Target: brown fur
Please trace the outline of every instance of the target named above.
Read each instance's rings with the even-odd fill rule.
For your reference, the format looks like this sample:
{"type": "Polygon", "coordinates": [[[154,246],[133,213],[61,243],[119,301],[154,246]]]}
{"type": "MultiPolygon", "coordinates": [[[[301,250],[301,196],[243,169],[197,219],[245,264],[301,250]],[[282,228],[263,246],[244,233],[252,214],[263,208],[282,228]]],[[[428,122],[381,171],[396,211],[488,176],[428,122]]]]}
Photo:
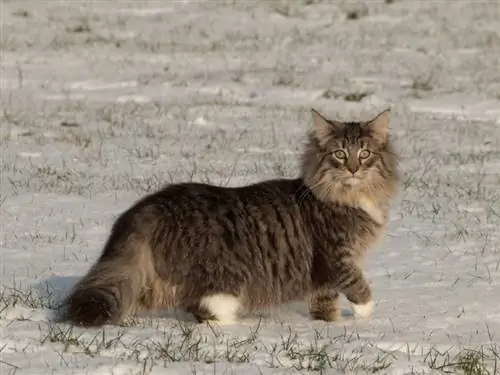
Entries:
{"type": "Polygon", "coordinates": [[[345,122],[329,121],[313,109],[313,127],[309,134],[302,161],[301,177],[293,179],[275,179],[240,187],[221,187],[198,183],[180,183],[170,185],[139,200],[116,220],[100,258],[67,298],[68,316],[73,323],[89,326],[118,323],[140,310],[180,308],[193,314],[200,321],[219,318],[200,302],[204,297],[216,295],[233,296],[241,306],[241,312],[248,312],[295,300],[308,300],[312,318],[329,321],[339,319],[338,297],[341,292],[354,304],[364,304],[371,301],[371,292],[362,272],[362,264],[365,253],[384,233],[390,201],[396,193],[398,179],[396,160],[388,134],[388,110],[367,122],[345,122]],[[360,154],[361,147],[371,151],[370,156],[366,151],[360,154]],[[354,182],[352,171],[360,178],[354,182]]]}

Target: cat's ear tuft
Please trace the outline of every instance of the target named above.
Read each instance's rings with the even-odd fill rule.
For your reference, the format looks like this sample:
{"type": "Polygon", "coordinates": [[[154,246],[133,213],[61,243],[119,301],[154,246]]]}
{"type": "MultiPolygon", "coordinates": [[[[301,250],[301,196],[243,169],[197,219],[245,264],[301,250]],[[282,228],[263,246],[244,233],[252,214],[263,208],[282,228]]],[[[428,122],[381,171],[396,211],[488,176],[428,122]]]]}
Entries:
{"type": "Polygon", "coordinates": [[[313,130],[315,135],[317,139],[322,140],[332,135],[332,133],[342,124],[336,123],[338,122],[328,120],[315,109],[311,109],[311,111],[313,122],[313,130]]]}
{"type": "Polygon", "coordinates": [[[379,113],[375,118],[370,121],[366,123],[366,127],[370,130],[374,138],[376,138],[379,142],[384,143],[388,140],[389,131],[390,109],[389,108],[379,113]]]}

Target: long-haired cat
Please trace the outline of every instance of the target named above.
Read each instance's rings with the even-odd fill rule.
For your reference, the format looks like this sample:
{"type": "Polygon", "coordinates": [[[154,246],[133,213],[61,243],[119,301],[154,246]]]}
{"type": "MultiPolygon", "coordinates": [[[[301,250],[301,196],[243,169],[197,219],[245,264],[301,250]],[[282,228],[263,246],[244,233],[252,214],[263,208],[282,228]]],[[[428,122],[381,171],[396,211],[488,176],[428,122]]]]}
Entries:
{"type": "Polygon", "coordinates": [[[309,132],[302,159],[301,176],[294,179],[274,179],[240,187],[222,187],[194,182],[172,184],[139,200],[116,220],[100,257],[82,280],[77,283],[65,302],[69,320],[78,325],[93,326],[118,323],[140,310],[177,308],[192,313],[199,322],[210,320],[222,323],[236,322],[239,314],[295,300],[308,301],[311,315],[316,319],[331,321],[340,318],[338,302],[340,292],[351,302],[355,316],[368,317],[373,307],[371,291],[362,271],[363,256],[382,235],[387,221],[390,202],[397,192],[398,179],[397,160],[389,136],[389,110],[384,111],[368,122],[345,122],[329,120],[312,109],[313,126],[309,132]]]}

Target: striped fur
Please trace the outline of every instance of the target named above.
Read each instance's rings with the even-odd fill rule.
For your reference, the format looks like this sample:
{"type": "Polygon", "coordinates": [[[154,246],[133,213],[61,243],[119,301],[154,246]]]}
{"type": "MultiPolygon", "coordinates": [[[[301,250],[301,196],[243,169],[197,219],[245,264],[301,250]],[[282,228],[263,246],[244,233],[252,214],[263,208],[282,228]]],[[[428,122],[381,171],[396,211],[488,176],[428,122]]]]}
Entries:
{"type": "Polygon", "coordinates": [[[139,200],[116,220],[101,256],[85,277],[76,285],[66,301],[69,320],[79,325],[96,326],[119,323],[140,310],[178,308],[190,312],[201,322],[208,320],[235,321],[237,315],[295,300],[308,300],[312,318],[329,321],[338,319],[338,295],[343,293],[359,314],[370,314],[373,303],[370,288],[363,275],[362,264],[364,255],[383,234],[390,202],[396,192],[398,177],[396,159],[388,134],[388,111],[384,111],[371,121],[343,123],[328,120],[313,109],[313,126],[308,136],[302,160],[301,176],[293,179],[275,179],[239,187],[222,187],[193,182],[172,184],[139,200]]]}

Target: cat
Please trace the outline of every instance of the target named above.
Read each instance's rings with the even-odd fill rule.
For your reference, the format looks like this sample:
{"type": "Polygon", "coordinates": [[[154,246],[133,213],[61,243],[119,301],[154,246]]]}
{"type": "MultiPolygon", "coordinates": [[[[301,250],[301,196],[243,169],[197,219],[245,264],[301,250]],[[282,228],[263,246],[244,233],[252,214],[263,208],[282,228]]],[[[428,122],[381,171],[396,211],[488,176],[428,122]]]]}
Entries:
{"type": "Polygon", "coordinates": [[[92,327],[120,323],[137,312],[161,309],[180,309],[193,315],[198,322],[237,323],[240,315],[284,303],[299,300],[306,302],[312,319],[330,321],[340,320],[339,293],[344,294],[351,305],[355,317],[371,317],[374,304],[370,287],[362,272],[364,256],[383,235],[391,201],[397,193],[398,183],[397,157],[389,135],[389,109],[383,111],[370,121],[348,122],[330,120],[311,108],[312,121],[301,158],[300,177],[273,179],[238,187],[225,187],[193,182],[171,184],[137,201],[116,219],[100,257],[85,276],[76,284],[65,300],[67,319],[77,325],[92,327]]]}

